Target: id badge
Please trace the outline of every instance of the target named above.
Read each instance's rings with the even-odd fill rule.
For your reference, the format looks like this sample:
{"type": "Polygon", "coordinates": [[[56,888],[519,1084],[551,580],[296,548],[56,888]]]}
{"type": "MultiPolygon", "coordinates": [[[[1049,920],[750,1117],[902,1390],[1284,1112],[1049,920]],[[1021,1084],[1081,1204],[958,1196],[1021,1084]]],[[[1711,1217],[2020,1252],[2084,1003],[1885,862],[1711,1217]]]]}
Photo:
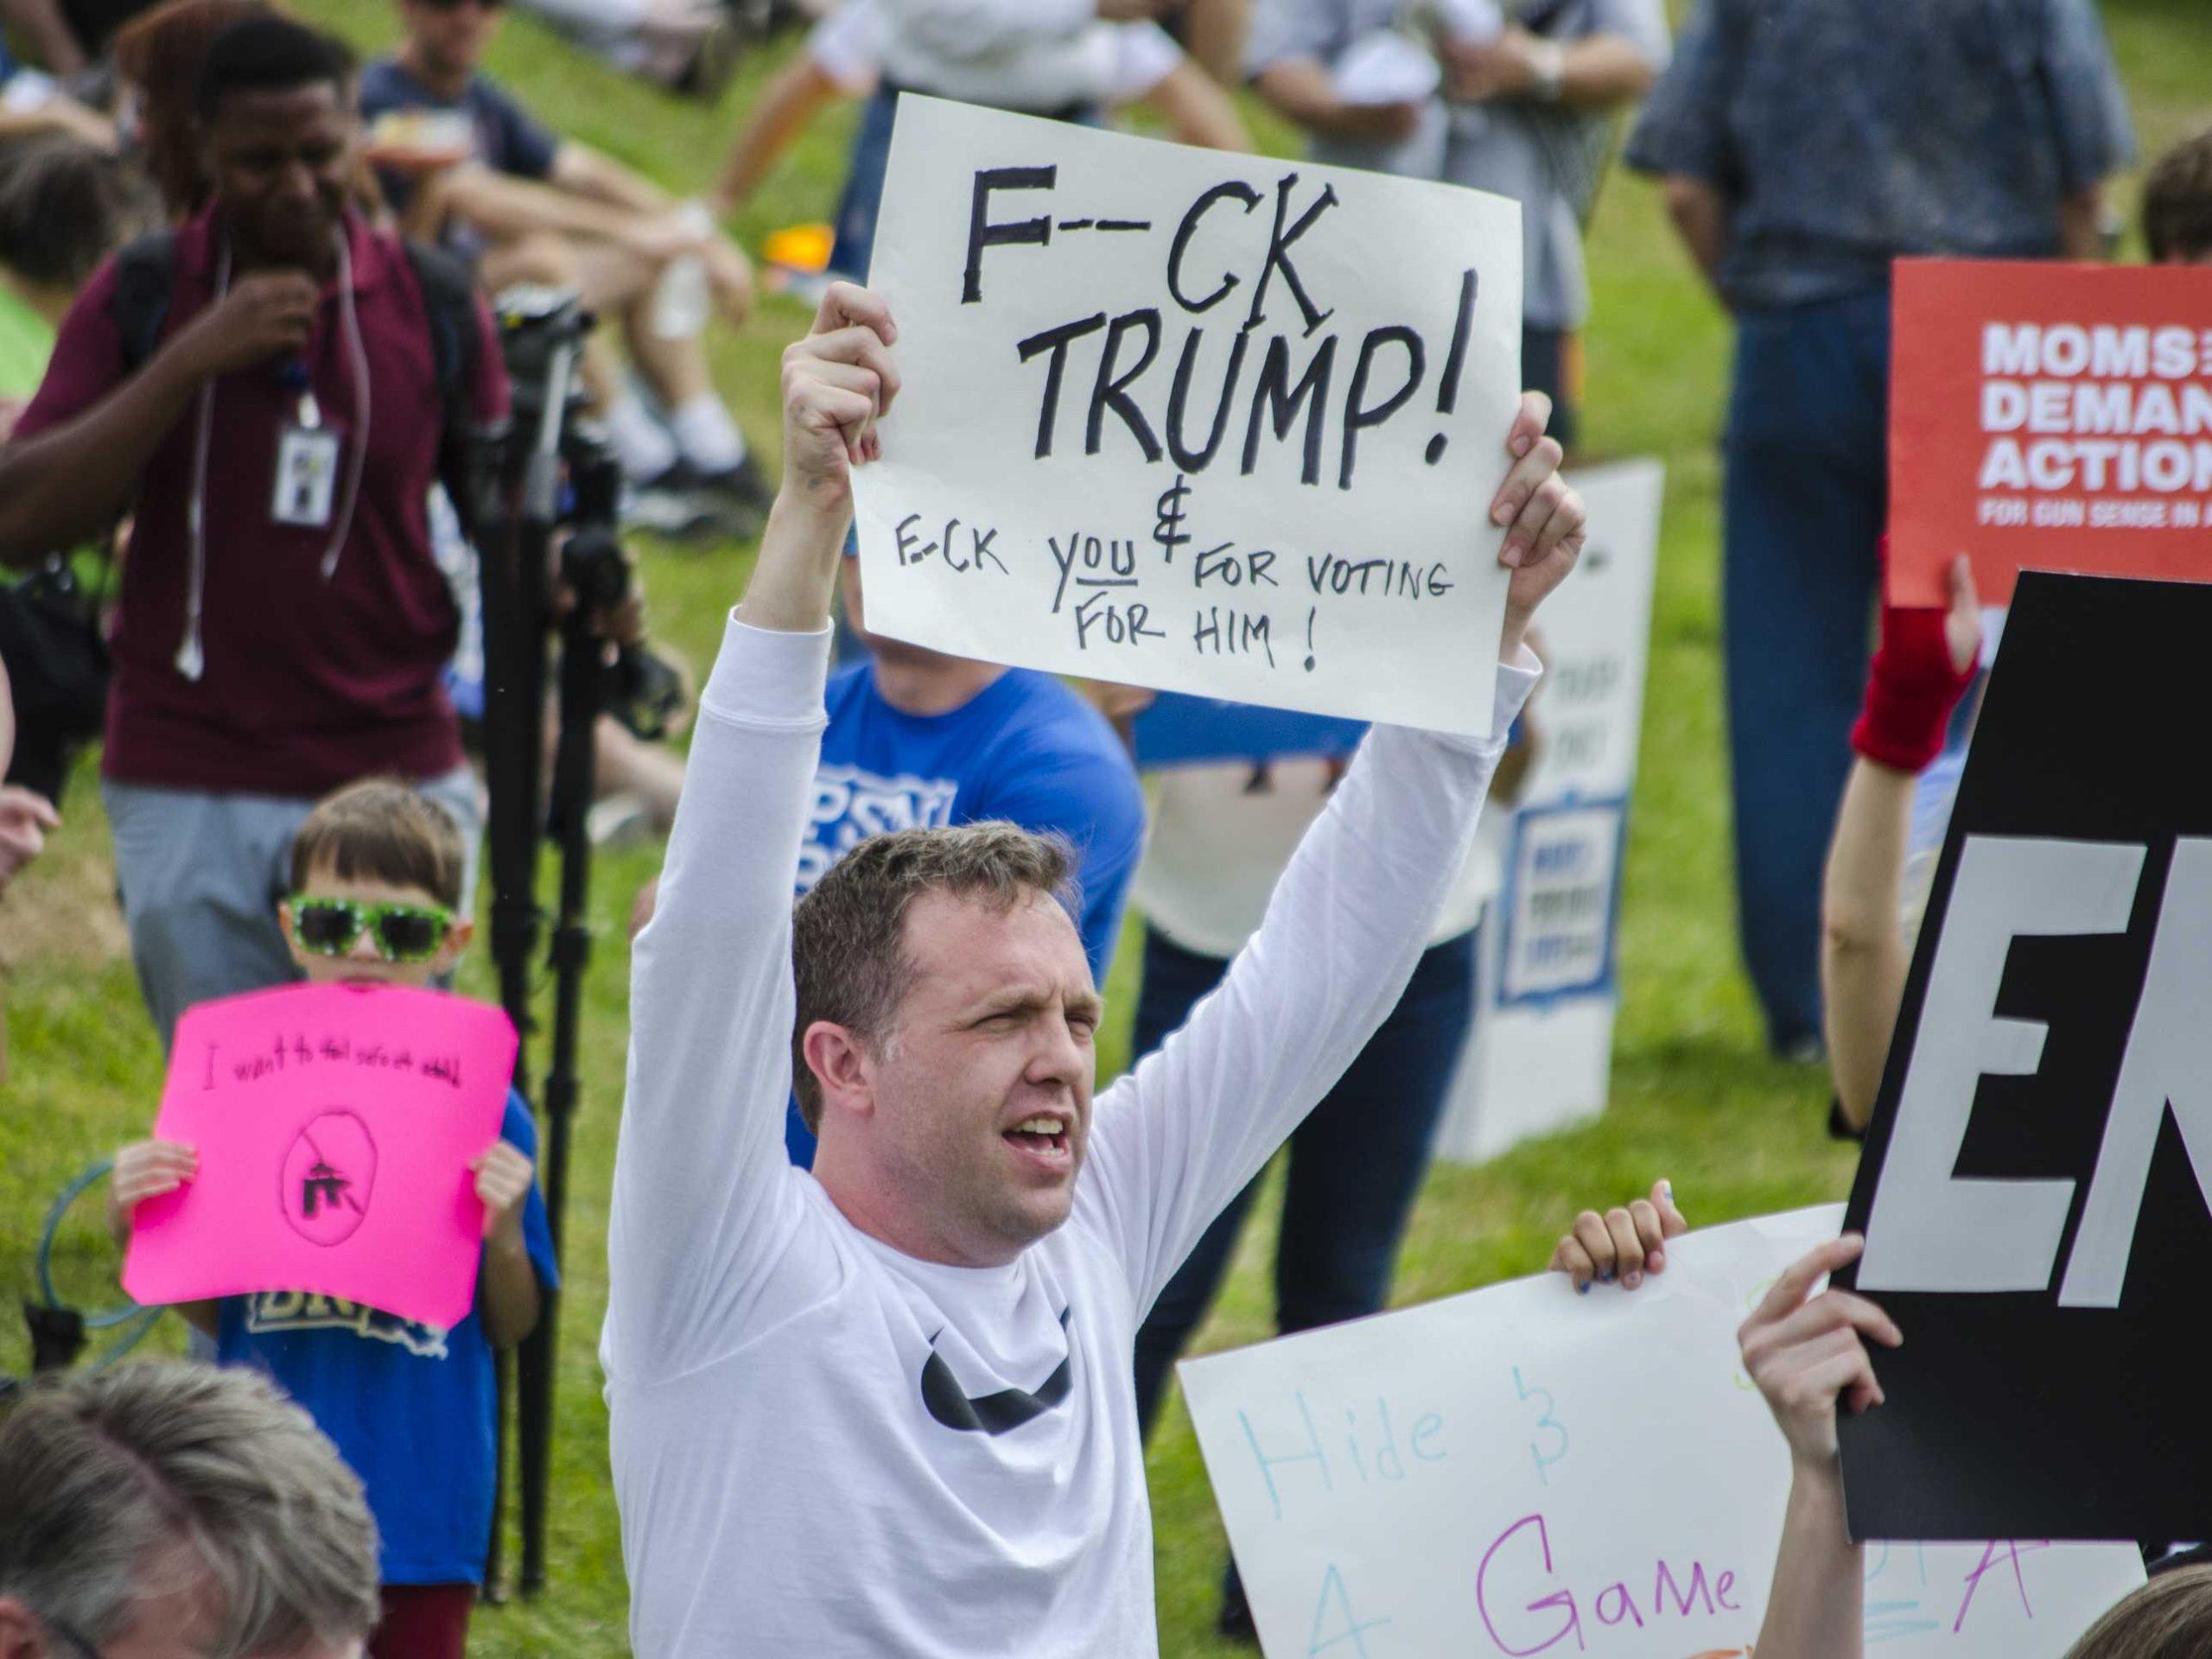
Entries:
{"type": "Polygon", "coordinates": [[[323,529],[331,523],[340,468],[340,439],[334,430],[294,424],[283,429],[277,454],[271,512],[272,521],[279,524],[308,529],[323,529]]]}

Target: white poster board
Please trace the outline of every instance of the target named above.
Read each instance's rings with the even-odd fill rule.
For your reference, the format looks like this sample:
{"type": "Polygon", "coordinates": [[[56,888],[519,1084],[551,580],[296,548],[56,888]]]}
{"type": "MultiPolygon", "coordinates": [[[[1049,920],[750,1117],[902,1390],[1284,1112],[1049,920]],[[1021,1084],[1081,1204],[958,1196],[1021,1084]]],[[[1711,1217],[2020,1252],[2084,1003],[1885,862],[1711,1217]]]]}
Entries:
{"type": "Polygon", "coordinates": [[[1614,1018],[1618,1008],[1617,938],[1629,810],[1636,775],[1665,471],[1657,461],[1638,460],[1579,471],[1570,480],[1589,508],[1589,542],[1575,574],[1547,601],[1537,620],[1548,666],[1530,717],[1538,751],[1503,844],[1501,890],[1486,913],[1476,1022],[1439,1131],[1435,1154],[1452,1161],[1482,1162],[1529,1136],[1553,1132],[1601,1114],[1608,1098],[1614,1018]]]}
{"type": "MultiPolygon", "coordinates": [[[[1675,1242],[1666,1271],[1631,1294],[1607,1286],[1579,1298],[1563,1274],[1542,1275],[1182,1364],[1181,1381],[1266,1653],[1382,1659],[1582,1654],[1595,1659],[1668,1659],[1749,1653],[1763,1616],[1789,1484],[1789,1455],[1762,1400],[1739,1369],[1735,1331],[1782,1268],[1840,1229],[1840,1205],[1713,1228],[1675,1242]]],[[[2019,1543],[1869,1546],[1866,1558],[1866,1645],[1900,1659],[2057,1659],[2090,1622],[2145,1578],[2135,1546],[2019,1543]]]]}
{"type": "Polygon", "coordinates": [[[882,427],[883,460],[857,474],[857,515],[870,630],[965,657],[1243,702],[1478,734],[1488,732],[1506,582],[1487,508],[1510,464],[1503,446],[1518,401],[1522,262],[1518,204],[1452,186],[1177,146],[911,95],[901,98],[870,280],[894,311],[904,392],[882,427]]]}

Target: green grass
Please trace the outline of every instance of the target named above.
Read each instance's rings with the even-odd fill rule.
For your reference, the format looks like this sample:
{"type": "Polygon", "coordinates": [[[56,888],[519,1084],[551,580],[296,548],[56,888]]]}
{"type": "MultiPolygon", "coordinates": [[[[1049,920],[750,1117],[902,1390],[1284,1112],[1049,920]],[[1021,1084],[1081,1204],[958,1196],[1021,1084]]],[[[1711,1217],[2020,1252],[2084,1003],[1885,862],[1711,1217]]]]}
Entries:
{"type": "MultiPolygon", "coordinates": [[[[1590,1128],[1524,1147],[1482,1169],[1438,1168],[1423,1192],[1396,1288],[1398,1301],[1415,1302],[1537,1269],[1573,1208],[1639,1191],[1664,1173],[1695,1221],[1710,1222],[1841,1195],[1852,1160],[1824,1138],[1822,1078],[1766,1059],[1733,948],[1718,676],[1716,437],[1728,349],[1726,324],[1679,253],[1651,188],[1618,173],[1609,181],[1591,243],[1597,308],[1588,338],[1587,445],[1593,455],[1657,454],[1669,469],[1641,775],[1629,853],[1619,1020],[1611,1111],[1590,1128]]],[[[0,1105],[0,1296],[33,1294],[32,1245],[50,1198],[86,1162],[146,1129],[161,1088],[160,1059],[113,920],[105,825],[89,772],[75,782],[60,842],[0,907],[0,944],[13,1066],[0,1105]]],[[[475,1649],[486,1656],[622,1653],[626,1601],[594,1346],[605,1294],[605,1210],[626,1033],[625,915],[658,855],[641,850],[600,859],[593,874],[597,950],[588,982],[563,1313],[550,1587],[541,1598],[480,1616],[475,1649]]],[[[767,66],[751,64],[716,110],[670,101],[613,75],[515,19],[493,63],[545,118],[682,191],[701,188],[767,66]]],[[[1163,1651],[1176,1656],[1226,1653],[1209,1635],[1223,1538],[1187,1421],[1175,1403],[1151,1452],[1163,1651]]],[[[2212,54],[2198,0],[2109,0],[2104,8],[2147,156],[2208,114],[2212,54]]],[[[748,561],[745,549],[693,553],[646,547],[643,563],[658,632],[703,671],[748,561]]],[[[848,110],[811,133],[737,226],[750,245],[777,226],[828,215],[852,123],[848,110]]],[[[770,300],[749,329],[715,345],[716,375],[751,431],[773,434],[776,353],[804,321],[796,306],[770,300]]],[[[1201,1348],[1231,1346],[1268,1335],[1272,1206],[1262,1206],[1201,1348]]],[[[79,1304],[111,1304],[115,1262],[87,1204],[64,1231],[57,1262],[63,1294],[79,1304]]],[[[388,43],[390,14],[373,0],[295,0],[301,10],[376,50],[388,43]]],[[[1123,950],[1110,990],[1104,1058],[1119,1069],[1134,1000],[1134,951],[1123,950]]],[[[28,1344],[0,1321],[0,1372],[23,1370],[28,1344]]],[[[470,966],[465,988],[489,996],[487,963],[470,966]]],[[[181,1346],[172,1320],[149,1346],[181,1346]]],[[[1261,124],[1271,148],[1287,141],[1279,124],[1261,124]]]]}

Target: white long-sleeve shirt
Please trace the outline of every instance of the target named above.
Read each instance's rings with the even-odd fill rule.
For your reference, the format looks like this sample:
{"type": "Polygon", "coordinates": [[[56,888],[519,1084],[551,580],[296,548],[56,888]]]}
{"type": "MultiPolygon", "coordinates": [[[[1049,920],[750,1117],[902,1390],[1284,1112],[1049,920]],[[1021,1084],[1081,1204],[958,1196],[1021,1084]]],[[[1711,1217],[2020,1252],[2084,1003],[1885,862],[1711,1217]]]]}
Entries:
{"type": "Polygon", "coordinates": [[[911,1259],[855,1228],[782,1146],[792,1021],[790,876],[814,778],[830,636],[760,632],[733,620],[705,692],[656,913],[634,956],[628,1090],[614,1173],[608,1306],[601,1342],[635,1648],[641,1656],[913,1656],[919,1659],[1155,1655],[1151,1531],[1129,1357],[1137,1323],[1207,1225],[1328,1089],[1396,1001],[1463,859],[1510,723],[1537,677],[1533,664],[1501,669],[1491,737],[1478,741],[1377,728],[1286,872],[1261,930],[1181,1033],[1098,1096],[1069,1222],[1001,1268],[963,1269],[911,1259]]]}

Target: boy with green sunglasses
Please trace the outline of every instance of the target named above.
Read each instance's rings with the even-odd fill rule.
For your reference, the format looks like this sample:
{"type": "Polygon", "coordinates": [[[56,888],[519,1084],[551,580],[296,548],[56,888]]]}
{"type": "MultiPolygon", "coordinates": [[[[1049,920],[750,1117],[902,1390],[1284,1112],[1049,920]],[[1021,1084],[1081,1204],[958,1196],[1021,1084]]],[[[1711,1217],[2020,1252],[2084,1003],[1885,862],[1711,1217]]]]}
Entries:
{"type": "MultiPolygon", "coordinates": [[[[476,1307],[461,1325],[445,1332],[327,1297],[276,1291],[181,1306],[178,1311],[215,1339],[218,1361],[264,1370],[313,1415],[362,1479],[380,1535],[383,1620],[368,1648],[372,1659],[460,1659],[489,1534],[494,1452],[493,1349],[519,1344],[537,1321],[543,1289],[557,1282],[545,1210],[534,1179],[535,1128],[519,1095],[511,1093],[500,1135],[471,1166],[486,1218],[476,1307]]],[[[397,779],[371,779],[346,786],[317,804],[292,846],[289,897],[278,905],[278,918],[298,968],[308,981],[432,987],[456,965],[474,931],[461,907],[464,848],[458,830],[442,809],[397,779]]],[[[123,1243],[137,1205],[194,1179],[198,1158],[191,1147],[149,1139],[118,1152],[109,1196],[110,1228],[123,1243]]]]}

